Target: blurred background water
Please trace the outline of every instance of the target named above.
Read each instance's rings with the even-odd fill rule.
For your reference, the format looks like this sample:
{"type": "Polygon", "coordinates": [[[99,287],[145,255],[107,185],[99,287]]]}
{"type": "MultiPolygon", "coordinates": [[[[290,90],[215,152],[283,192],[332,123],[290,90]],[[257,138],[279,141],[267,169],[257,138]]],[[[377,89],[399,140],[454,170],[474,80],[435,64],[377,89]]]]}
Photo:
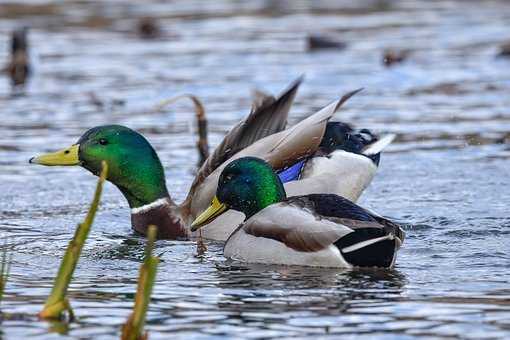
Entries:
{"type": "Polygon", "coordinates": [[[147,324],[151,338],[275,338],[411,338],[415,337],[500,338],[510,337],[510,219],[508,215],[510,148],[510,59],[497,56],[500,45],[510,38],[510,3],[506,1],[279,1],[264,0],[248,1],[30,1],[16,2],[0,1],[0,64],[8,63],[10,31],[21,26],[29,27],[30,60],[34,71],[22,95],[13,95],[7,76],[0,79],[0,238],[14,251],[12,272],[1,307],[6,316],[0,325],[0,337],[14,339],[26,336],[42,338],[117,338],[131,306],[145,241],[131,232],[127,203],[114,186],[107,184],[98,216],[75,275],[69,295],[79,321],[71,324],[38,321],[35,317],[48,294],[61,257],[92,196],[96,179],[80,168],[49,168],[27,165],[30,156],[74,143],[87,128],[106,123],[123,124],[142,132],[155,147],[166,169],[168,187],[176,201],[183,199],[196,171],[195,130],[192,106],[183,100],[157,114],[155,104],[176,94],[193,93],[202,99],[208,112],[211,143],[216,145],[233,124],[249,113],[254,88],[277,94],[302,73],[306,76],[291,113],[290,124],[300,120],[347,91],[364,87],[335,118],[382,133],[393,132],[399,137],[383,156],[379,173],[359,203],[385,215],[411,224],[394,270],[337,270],[239,264],[223,260],[221,244],[210,243],[206,255],[197,258],[194,241],[157,241],[156,253],[162,258],[147,324]],[[308,38],[319,35],[346,44],[344,48],[309,50],[308,38]],[[390,50],[407,58],[386,68],[382,54],[390,50]],[[145,30],[151,39],[140,38],[140,21],[155,24],[155,31],[145,30]]]}

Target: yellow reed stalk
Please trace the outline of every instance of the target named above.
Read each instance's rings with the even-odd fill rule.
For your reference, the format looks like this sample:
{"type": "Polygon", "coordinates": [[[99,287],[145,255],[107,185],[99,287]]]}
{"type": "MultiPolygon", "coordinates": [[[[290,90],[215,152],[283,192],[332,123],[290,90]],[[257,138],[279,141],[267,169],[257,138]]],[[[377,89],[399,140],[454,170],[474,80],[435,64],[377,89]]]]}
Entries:
{"type": "Polygon", "coordinates": [[[67,291],[75,269],[91,227],[100,201],[103,185],[108,173],[108,168],[107,164],[104,160],[102,163],[102,170],[96,188],[93,200],[84,221],[78,225],[74,235],[67,248],[59,269],[57,277],[55,279],[53,287],[43,309],[39,314],[39,317],[45,319],[62,319],[64,311],[68,311],[70,320],[74,320],[74,314],[69,303],[67,296],[67,291]]]}
{"type": "Polygon", "coordinates": [[[2,301],[5,288],[10,270],[10,267],[12,259],[12,253],[8,254],[7,245],[8,244],[4,244],[4,249],[2,253],[0,268],[0,302],[2,301]]]}
{"type": "Polygon", "coordinates": [[[133,312],[129,317],[126,323],[123,325],[121,339],[124,340],[144,340],[148,338],[147,332],[143,332],[147,311],[151,295],[155,280],[159,258],[152,255],[157,232],[157,228],[154,226],[150,226],[148,230],[144,263],[140,267],[138,283],[133,312]]]}

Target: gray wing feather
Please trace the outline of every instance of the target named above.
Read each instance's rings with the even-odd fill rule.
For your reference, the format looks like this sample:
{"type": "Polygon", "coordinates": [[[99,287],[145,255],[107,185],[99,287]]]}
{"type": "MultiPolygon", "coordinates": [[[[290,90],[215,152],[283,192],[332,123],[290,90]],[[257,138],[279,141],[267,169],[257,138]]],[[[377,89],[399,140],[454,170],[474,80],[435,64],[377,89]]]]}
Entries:
{"type": "Polygon", "coordinates": [[[250,234],[257,237],[263,237],[276,240],[297,251],[309,252],[318,251],[328,247],[339,239],[353,231],[350,228],[333,220],[316,215],[311,211],[307,209],[303,209],[300,205],[289,200],[268,207],[258,213],[247,220],[243,227],[246,233],[250,234]]]}
{"type": "Polygon", "coordinates": [[[190,190],[192,191],[199,184],[219,166],[238,152],[257,141],[265,137],[284,130],[286,126],[288,114],[298,89],[303,79],[299,78],[281,95],[276,99],[266,95],[258,97],[249,115],[243,120],[233,127],[200,168],[190,190]]]}

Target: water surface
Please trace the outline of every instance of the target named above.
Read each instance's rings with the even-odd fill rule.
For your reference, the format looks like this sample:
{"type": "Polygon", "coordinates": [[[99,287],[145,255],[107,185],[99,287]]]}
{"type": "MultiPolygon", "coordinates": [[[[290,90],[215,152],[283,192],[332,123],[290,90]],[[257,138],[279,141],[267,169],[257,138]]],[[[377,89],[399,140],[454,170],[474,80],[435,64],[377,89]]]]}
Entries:
{"type": "Polygon", "coordinates": [[[301,74],[307,75],[291,113],[291,124],[310,114],[347,91],[364,86],[365,90],[350,100],[336,118],[383,133],[398,133],[398,140],[384,153],[378,175],[359,203],[392,218],[409,223],[406,241],[393,270],[341,270],[249,265],[224,260],[221,244],[210,243],[206,255],[197,258],[194,241],[158,241],[156,252],[162,259],[146,325],[152,339],[173,337],[222,338],[351,338],[411,338],[415,337],[502,338],[510,337],[510,220],[508,216],[510,149],[510,61],[496,57],[498,44],[509,38],[510,3],[503,1],[416,1],[312,2],[256,1],[179,1],[165,2],[108,1],[28,2],[22,6],[0,5],[0,63],[7,59],[8,31],[21,24],[29,25],[35,72],[24,96],[12,96],[8,79],[0,78],[0,236],[13,250],[14,260],[2,311],[9,317],[1,323],[0,336],[11,339],[27,336],[42,338],[117,338],[130,311],[145,241],[131,232],[127,204],[114,186],[106,184],[102,204],[73,281],[69,296],[79,322],[68,324],[42,322],[34,317],[47,297],[61,257],[92,196],[96,179],[83,169],[30,166],[27,161],[32,155],[73,144],[86,129],[100,124],[117,123],[142,131],[155,147],[165,167],[169,189],[177,202],[184,198],[196,168],[193,115],[190,103],[181,102],[161,113],[153,112],[157,102],[177,94],[192,93],[203,99],[210,117],[211,143],[216,145],[231,126],[248,113],[254,88],[276,93],[301,74]],[[307,34],[326,34],[347,43],[346,50],[306,51],[307,34]],[[163,36],[154,40],[140,40],[135,29],[139,17],[156,16],[163,36]],[[411,51],[407,61],[388,69],[382,65],[382,52],[388,48],[411,51]]]}

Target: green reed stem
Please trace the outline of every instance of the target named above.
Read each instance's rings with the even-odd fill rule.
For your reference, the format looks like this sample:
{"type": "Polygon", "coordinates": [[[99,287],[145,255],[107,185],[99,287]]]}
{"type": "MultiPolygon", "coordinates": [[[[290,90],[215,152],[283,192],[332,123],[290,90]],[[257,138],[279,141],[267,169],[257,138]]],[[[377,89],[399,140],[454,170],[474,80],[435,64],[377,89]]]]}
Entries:
{"type": "Polygon", "coordinates": [[[7,246],[5,243],[4,248],[2,254],[0,268],[0,303],[1,303],[5,289],[5,288],[8,278],[10,270],[10,267],[12,259],[12,253],[8,254],[7,246]]]}
{"type": "Polygon", "coordinates": [[[78,225],[72,240],[70,241],[63,258],[51,292],[45,304],[43,309],[39,314],[40,317],[46,319],[60,319],[65,311],[68,311],[70,319],[74,319],[74,315],[66,295],[69,285],[91,227],[100,201],[103,185],[108,173],[108,168],[107,163],[102,161],[102,170],[96,188],[93,200],[84,221],[78,225]]]}
{"type": "Polygon", "coordinates": [[[152,255],[157,232],[157,228],[154,226],[150,226],[148,230],[148,238],[146,246],[144,263],[140,267],[138,284],[135,299],[134,308],[132,313],[125,324],[123,325],[121,339],[124,340],[134,340],[147,339],[147,333],[143,333],[144,326],[148,307],[155,280],[159,258],[152,255]]]}

